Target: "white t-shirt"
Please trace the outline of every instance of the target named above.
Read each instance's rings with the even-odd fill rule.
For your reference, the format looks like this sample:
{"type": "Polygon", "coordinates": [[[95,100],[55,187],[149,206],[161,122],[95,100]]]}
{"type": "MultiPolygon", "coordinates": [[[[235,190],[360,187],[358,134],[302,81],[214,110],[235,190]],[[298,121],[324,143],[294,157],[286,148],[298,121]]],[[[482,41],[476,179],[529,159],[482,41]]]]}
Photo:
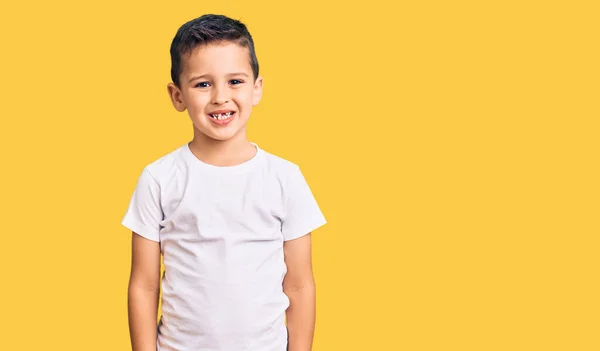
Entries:
{"type": "Polygon", "coordinates": [[[158,327],[157,347],[159,351],[183,350],[208,351],[285,351],[287,344],[287,332],[284,322],[285,311],[289,305],[289,300],[283,292],[282,285],[287,269],[284,262],[283,241],[296,239],[327,223],[302,173],[297,165],[267,152],[252,143],[257,149],[256,155],[250,160],[235,166],[221,167],[204,163],[194,156],[186,144],[146,166],[141,174],[122,223],[127,228],[146,238],[160,243],[165,271],[162,280],[162,314],[158,327]]]}

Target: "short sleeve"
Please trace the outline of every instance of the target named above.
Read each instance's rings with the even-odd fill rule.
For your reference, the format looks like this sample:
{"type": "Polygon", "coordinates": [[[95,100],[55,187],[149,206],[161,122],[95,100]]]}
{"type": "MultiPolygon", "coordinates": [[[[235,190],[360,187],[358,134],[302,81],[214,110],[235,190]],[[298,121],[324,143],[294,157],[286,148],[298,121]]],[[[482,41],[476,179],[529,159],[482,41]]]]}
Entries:
{"type": "Polygon", "coordinates": [[[158,242],[160,241],[159,237],[160,223],[163,217],[162,209],[160,205],[160,189],[157,182],[145,167],[139,178],[135,189],[130,201],[129,206],[122,221],[122,225],[136,233],[150,240],[158,242]]]}
{"type": "Polygon", "coordinates": [[[282,221],[282,230],[284,241],[295,239],[305,235],[322,226],[327,223],[325,218],[304,176],[299,168],[295,167],[288,179],[285,189],[285,201],[286,211],[282,221]]]}

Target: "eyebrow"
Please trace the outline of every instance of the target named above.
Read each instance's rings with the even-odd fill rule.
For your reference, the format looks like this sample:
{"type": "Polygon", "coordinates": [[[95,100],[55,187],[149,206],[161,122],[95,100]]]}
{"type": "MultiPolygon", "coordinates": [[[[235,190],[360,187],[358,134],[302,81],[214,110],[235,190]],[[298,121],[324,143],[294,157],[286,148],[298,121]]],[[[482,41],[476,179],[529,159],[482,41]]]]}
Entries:
{"type": "MultiPolygon", "coordinates": [[[[231,77],[234,76],[243,76],[248,77],[250,76],[246,73],[242,72],[237,72],[235,73],[230,73],[225,76],[231,77]]],[[[190,79],[189,81],[190,83],[194,81],[195,80],[207,77],[210,77],[210,74],[205,74],[203,75],[195,76],[190,79]]]]}

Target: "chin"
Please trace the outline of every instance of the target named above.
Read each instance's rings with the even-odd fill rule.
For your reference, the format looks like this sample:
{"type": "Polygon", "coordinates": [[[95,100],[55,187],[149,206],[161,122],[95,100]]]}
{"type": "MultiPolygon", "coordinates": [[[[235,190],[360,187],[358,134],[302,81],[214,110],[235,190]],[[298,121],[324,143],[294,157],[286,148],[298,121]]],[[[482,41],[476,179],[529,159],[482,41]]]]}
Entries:
{"type": "Polygon", "coordinates": [[[229,136],[215,135],[206,135],[209,137],[214,140],[221,141],[225,141],[229,140],[233,138],[233,136],[229,136]]]}
{"type": "Polygon", "coordinates": [[[224,131],[220,133],[216,133],[213,131],[200,131],[201,133],[214,140],[221,141],[226,141],[231,139],[238,135],[239,131],[240,130],[235,130],[237,131],[224,131]]]}
{"type": "MultiPolygon", "coordinates": [[[[193,122],[195,132],[203,135],[211,139],[219,141],[226,141],[234,138],[243,132],[244,126],[233,124],[226,126],[222,128],[216,128],[211,125],[205,125],[201,123],[197,124],[193,122]]],[[[234,123],[237,121],[233,121],[234,123]]]]}

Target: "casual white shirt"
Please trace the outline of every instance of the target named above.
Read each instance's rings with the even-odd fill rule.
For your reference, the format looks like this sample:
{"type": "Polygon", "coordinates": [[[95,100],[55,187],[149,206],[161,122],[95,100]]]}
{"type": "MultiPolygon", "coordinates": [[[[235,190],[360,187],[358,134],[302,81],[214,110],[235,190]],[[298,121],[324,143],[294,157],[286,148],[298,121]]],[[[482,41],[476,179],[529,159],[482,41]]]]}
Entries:
{"type": "Polygon", "coordinates": [[[257,150],[256,155],[248,161],[234,166],[221,167],[202,162],[192,154],[187,143],[146,166],[140,176],[122,223],[125,227],[146,238],[160,243],[165,271],[162,277],[162,308],[158,329],[157,350],[162,351],[285,351],[287,343],[287,332],[284,322],[285,311],[289,305],[289,300],[283,292],[282,283],[287,270],[284,260],[283,242],[303,236],[327,223],[298,165],[265,151],[253,143],[257,150]]]}

